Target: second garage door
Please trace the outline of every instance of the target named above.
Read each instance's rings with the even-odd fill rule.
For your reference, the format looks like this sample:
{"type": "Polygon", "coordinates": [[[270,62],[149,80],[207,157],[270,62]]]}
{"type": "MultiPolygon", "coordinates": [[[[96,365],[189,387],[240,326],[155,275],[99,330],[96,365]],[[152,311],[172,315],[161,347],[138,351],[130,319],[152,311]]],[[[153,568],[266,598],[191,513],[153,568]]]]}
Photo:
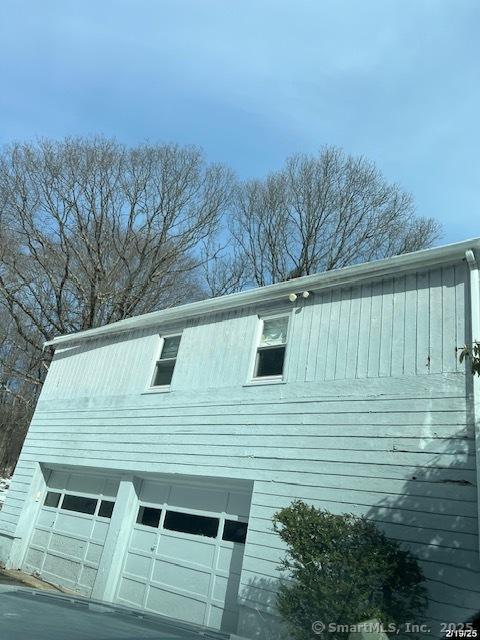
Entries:
{"type": "Polygon", "coordinates": [[[133,528],[117,593],[117,601],[186,621],[232,632],[236,631],[238,613],[237,600],[245,539],[247,534],[250,493],[236,488],[219,488],[206,484],[174,483],[143,481],[136,523],[133,528]]]}

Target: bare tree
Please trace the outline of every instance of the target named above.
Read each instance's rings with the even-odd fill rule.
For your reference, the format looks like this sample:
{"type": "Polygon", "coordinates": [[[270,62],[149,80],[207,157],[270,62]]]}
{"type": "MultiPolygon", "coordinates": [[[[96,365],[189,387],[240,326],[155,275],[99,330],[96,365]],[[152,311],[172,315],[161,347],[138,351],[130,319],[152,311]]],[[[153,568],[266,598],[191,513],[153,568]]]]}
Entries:
{"type": "MultiPolygon", "coordinates": [[[[206,291],[209,297],[217,297],[237,292],[243,289],[248,283],[246,266],[241,255],[237,251],[238,248],[230,237],[222,246],[214,236],[204,243],[203,254],[203,280],[205,284],[206,291]]],[[[228,238],[230,234],[229,229],[222,226],[219,235],[228,238]]]]}
{"type": "Polygon", "coordinates": [[[243,262],[251,283],[260,286],[304,275],[416,250],[430,246],[439,235],[440,227],[433,219],[416,217],[412,198],[395,184],[389,184],[376,167],[365,159],[348,156],[335,147],[325,147],[318,156],[297,155],[288,159],[284,168],[262,180],[254,180],[237,187],[233,232],[237,252],[242,254],[243,262]]]}
{"type": "Polygon", "coordinates": [[[105,138],[75,139],[59,142],[43,141],[33,144],[16,144],[4,148],[0,155],[0,454],[0,467],[11,467],[20,449],[24,434],[47,370],[50,354],[42,352],[42,343],[55,335],[75,332],[110,323],[130,316],[197,299],[205,295],[200,268],[206,258],[200,250],[206,241],[211,242],[231,195],[232,174],[220,165],[207,165],[199,149],[172,145],[145,145],[129,148],[105,138]]]}
{"type": "MultiPolygon", "coordinates": [[[[0,158],[0,218],[2,230],[0,240],[0,302],[13,320],[18,337],[31,352],[41,358],[41,343],[55,335],[83,330],[200,297],[201,291],[195,272],[202,260],[199,249],[204,240],[214,235],[219,220],[229,199],[232,181],[230,172],[221,166],[206,165],[199,150],[171,145],[139,147],[128,149],[112,140],[96,138],[91,140],[71,139],[60,142],[43,141],[37,144],[14,145],[5,149],[0,158]]],[[[42,376],[35,373],[15,371],[29,382],[41,384],[42,376]]]]}
{"type": "Polygon", "coordinates": [[[15,466],[33,411],[38,390],[36,385],[30,385],[18,376],[17,372],[32,374],[33,367],[23,342],[17,335],[13,321],[4,308],[0,307],[0,476],[9,474],[15,466]]]}

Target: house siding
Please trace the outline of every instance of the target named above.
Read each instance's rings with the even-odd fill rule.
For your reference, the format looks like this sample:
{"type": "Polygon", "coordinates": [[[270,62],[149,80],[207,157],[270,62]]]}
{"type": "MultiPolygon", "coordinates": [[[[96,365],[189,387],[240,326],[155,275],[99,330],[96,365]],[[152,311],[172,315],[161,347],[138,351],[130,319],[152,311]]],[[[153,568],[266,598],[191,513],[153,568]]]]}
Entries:
{"type": "Polygon", "coordinates": [[[36,463],[102,468],[141,474],[154,472],[252,480],[254,485],[240,592],[245,611],[240,631],[253,638],[264,615],[273,614],[278,562],[284,551],[280,538],[272,531],[271,516],[297,497],[335,513],[364,514],[378,522],[388,535],[403,542],[416,554],[428,579],[430,602],[428,618],[432,623],[464,621],[480,609],[475,445],[465,366],[458,363],[456,350],[468,337],[467,271],[463,262],[316,294],[295,303],[247,307],[185,323],[132,332],[57,349],[0,520],[0,529],[13,535],[36,463]],[[291,314],[286,360],[286,383],[248,387],[258,315],[284,310],[291,314]],[[145,393],[158,352],[158,332],[170,333],[181,329],[183,336],[170,393],[145,393]]]}
{"type": "MultiPolygon", "coordinates": [[[[161,327],[164,333],[183,331],[172,390],[188,394],[200,390],[237,387],[248,380],[258,314],[284,311],[292,315],[286,367],[288,383],[360,378],[372,378],[463,371],[457,360],[455,348],[465,342],[465,296],[466,268],[462,263],[357,286],[317,293],[293,306],[289,303],[241,308],[224,314],[215,314],[206,319],[161,327]]],[[[42,393],[42,400],[138,394],[144,392],[150,381],[155,357],[158,353],[158,329],[146,329],[88,341],[77,346],[58,348],[42,393]]]]}

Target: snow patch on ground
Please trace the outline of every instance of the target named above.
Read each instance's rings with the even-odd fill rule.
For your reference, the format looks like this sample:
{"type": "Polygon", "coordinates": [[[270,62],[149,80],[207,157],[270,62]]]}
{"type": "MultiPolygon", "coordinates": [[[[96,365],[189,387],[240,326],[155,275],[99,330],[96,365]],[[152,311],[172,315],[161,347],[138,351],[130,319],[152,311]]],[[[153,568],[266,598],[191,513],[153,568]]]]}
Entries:
{"type": "Polygon", "coordinates": [[[0,476],[0,510],[2,506],[6,496],[6,494],[10,484],[10,479],[8,478],[1,478],[0,476]]]}

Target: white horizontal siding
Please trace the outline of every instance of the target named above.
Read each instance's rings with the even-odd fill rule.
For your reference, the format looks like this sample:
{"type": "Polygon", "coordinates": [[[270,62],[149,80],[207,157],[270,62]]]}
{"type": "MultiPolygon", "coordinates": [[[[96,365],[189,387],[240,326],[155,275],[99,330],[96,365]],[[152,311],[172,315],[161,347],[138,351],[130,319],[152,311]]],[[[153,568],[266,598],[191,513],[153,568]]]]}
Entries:
{"type": "Polygon", "coordinates": [[[249,479],[255,481],[241,590],[243,601],[268,611],[275,598],[278,563],[284,547],[272,530],[271,517],[279,509],[298,497],[331,512],[365,515],[377,521],[387,534],[408,546],[419,558],[429,582],[431,620],[443,620],[447,607],[452,620],[465,620],[480,603],[475,460],[473,428],[468,423],[463,373],[437,373],[425,376],[330,381],[243,389],[231,392],[129,396],[120,404],[113,398],[94,401],[42,400],[36,413],[22,454],[25,460],[143,472],[182,473],[192,475],[249,479]]]}
{"type": "Polygon", "coordinates": [[[18,462],[7,493],[3,507],[0,511],[0,536],[3,532],[9,534],[14,534],[20,514],[26,499],[35,468],[35,462],[27,460],[28,456],[24,456],[23,451],[18,462]]]}

